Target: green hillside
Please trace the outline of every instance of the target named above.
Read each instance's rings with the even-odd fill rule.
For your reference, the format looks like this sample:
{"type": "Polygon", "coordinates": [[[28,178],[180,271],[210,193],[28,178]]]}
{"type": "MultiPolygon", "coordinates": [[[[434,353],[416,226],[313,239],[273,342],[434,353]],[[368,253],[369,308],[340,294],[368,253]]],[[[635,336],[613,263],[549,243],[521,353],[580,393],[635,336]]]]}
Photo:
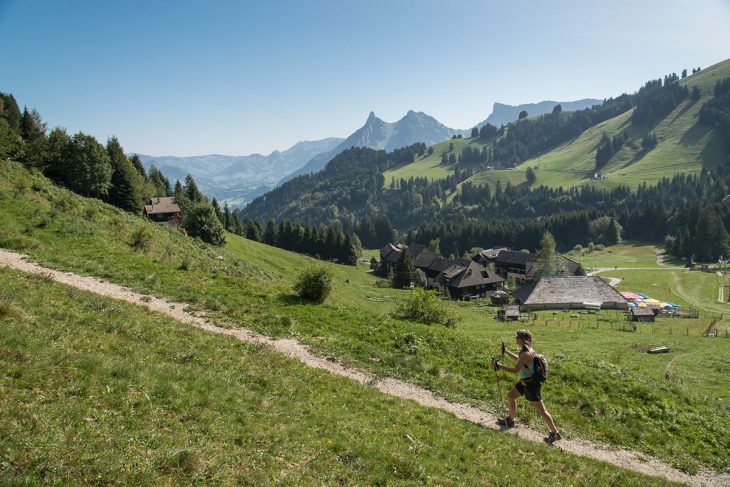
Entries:
{"type": "MultiPolygon", "coordinates": [[[[514,328],[526,324],[506,325],[494,319],[495,309],[482,302],[452,304],[461,320],[454,329],[399,319],[391,313],[396,304],[409,296],[409,291],[380,288],[365,269],[328,264],[336,274],[333,294],[324,305],[313,305],[296,299],[290,286],[298,272],[316,261],[229,234],[226,248],[211,247],[92,199],[82,198],[11,162],[0,163],[0,246],[26,253],[44,265],[108,279],[142,292],[187,302],[190,310],[207,309],[224,326],[244,326],[270,336],[296,338],[318,353],[383,376],[397,377],[427,388],[444,397],[495,411],[500,408],[494,375],[485,365],[501,341],[512,343],[514,328]],[[145,245],[139,245],[139,233],[148,235],[145,245]]],[[[728,389],[722,387],[722,366],[709,365],[703,357],[723,355],[725,340],[708,341],[700,336],[715,315],[703,313],[700,319],[657,323],[656,327],[625,334],[625,319],[616,312],[594,317],[543,312],[529,326],[535,327],[538,347],[551,357],[552,378],[546,389],[548,405],[566,434],[643,451],[691,472],[703,465],[720,470],[730,465],[730,459],[721,445],[729,434],[728,389]],[[687,365],[666,377],[662,372],[674,356],[637,356],[633,346],[660,342],[687,353],[687,365]],[[688,335],[670,334],[672,326],[686,328],[688,335]]],[[[15,309],[25,309],[21,290],[0,296],[15,309]]],[[[534,411],[521,409],[521,419],[534,427],[543,428],[534,411]]],[[[2,338],[1,348],[10,349],[23,341],[16,338],[2,338]]],[[[458,446],[447,447],[446,457],[457,456],[458,446]]],[[[300,385],[291,385],[291,391],[307,387],[308,378],[300,385]]],[[[54,319],[40,318],[36,322],[54,324],[54,319]]],[[[5,400],[2,407],[15,412],[5,400]]],[[[27,441],[39,440],[34,432],[27,441]]],[[[254,422],[262,431],[269,427],[254,422]]],[[[29,304],[26,313],[36,313],[29,304]]],[[[484,436],[495,434],[478,429],[484,436]]]]}
{"type": "MultiPolygon", "coordinates": [[[[522,184],[525,180],[525,172],[528,167],[535,170],[538,185],[570,187],[588,184],[603,187],[612,187],[621,184],[635,187],[644,182],[651,183],[661,178],[680,173],[699,173],[703,167],[711,168],[722,161],[725,154],[723,143],[712,129],[698,124],[698,113],[704,102],[711,98],[716,81],[730,76],[730,59],[704,69],[679,81],[690,88],[698,86],[702,94],[699,101],[685,100],[660,122],[650,127],[633,127],[630,122],[632,110],[590,128],[574,139],[508,170],[480,171],[468,180],[477,183],[489,183],[494,185],[498,179],[503,183],[522,184]],[[631,140],[614,156],[603,170],[604,179],[594,181],[596,148],[604,132],[611,138],[626,130],[631,140]],[[641,147],[641,138],[649,132],[654,133],[658,141],[657,147],[647,153],[641,147]]],[[[385,173],[386,186],[393,178],[426,177],[438,179],[453,173],[453,166],[441,166],[441,153],[448,150],[449,143],[454,141],[454,150],[459,151],[468,144],[485,145],[477,139],[453,140],[435,145],[433,154],[420,158],[411,164],[394,169],[385,173]]]]}
{"type": "Polygon", "coordinates": [[[463,148],[469,145],[475,146],[480,148],[486,145],[478,139],[453,139],[433,145],[434,150],[432,154],[425,154],[417,158],[413,163],[394,168],[384,172],[385,184],[388,185],[394,177],[397,181],[402,178],[407,179],[414,177],[426,177],[430,179],[442,179],[453,173],[454,169],[454,165],[450,164],[442,165],[442,154],[447,154],[451,153],[450,147],[453,146],[453,153],[460,153],[463,148]]]}

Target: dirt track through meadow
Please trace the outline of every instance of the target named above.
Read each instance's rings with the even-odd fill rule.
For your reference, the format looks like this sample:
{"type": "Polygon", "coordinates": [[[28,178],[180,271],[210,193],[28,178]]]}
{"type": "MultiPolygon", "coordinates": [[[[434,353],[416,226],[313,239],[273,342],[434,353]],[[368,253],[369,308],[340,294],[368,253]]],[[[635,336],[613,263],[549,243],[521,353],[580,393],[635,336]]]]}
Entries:
{"type": "MultiPolygon", "coordinates": [[[[165,315],[184,323],[209,332],[230,336],[243,342],[265,346],[314,368],[323,369],[335,375],[347,378],[391,396],[414,401],[420,405],[446,411],[459,418],[490,429],[499,430],[495,415],[469,405],[449,402],[418,386],[391,378],[379,378],[369,372],[347,367],[310,352],[307,347],[291,339],[274,340],[244,328],[231,329],[218,326],[201,316],[197,316],[185,311],[186,304],[140,294],[122,286],[90,277],[46,268],[28,261],[24,255],[0,249],[0,265],[25,272],[46,275],[54,281],[85,291],[135,304],[165,315]]],[[[648,458],[643,454],[629,450],[617,449],[584,440],[571,438],[560,441],[557,448],[570,453],[609,463],[622,468],[673,481],[695,486],[711,486],[730,485],[730,475],[704,471],[697,475],[688,475],[660,461],[648,458]]],[[[542,442],[544,433],[522,426],[504,432],[530,441],[542,442]]]]}

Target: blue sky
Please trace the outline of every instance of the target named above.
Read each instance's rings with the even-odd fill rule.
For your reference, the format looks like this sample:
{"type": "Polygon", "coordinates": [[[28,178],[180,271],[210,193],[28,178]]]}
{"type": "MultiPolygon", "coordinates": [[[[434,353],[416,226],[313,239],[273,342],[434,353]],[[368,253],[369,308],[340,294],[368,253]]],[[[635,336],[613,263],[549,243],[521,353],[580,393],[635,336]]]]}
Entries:
{"type": "Polygon", "coordinates": [[[127,151],[157,155],[246,154],[287,148],[298,141],[348,135],[362,125],[371,110],[386,121],[396,121],[410,109],[428,113],[452,128],[468,128],[487,117],[494,101],[515,104],[539,101],[606,97],[637,89],[644,81],[687,67],[706,66],[730,57],[730,1],[533,1],[497,2],[461,0],[317,1],[70,1],[0,0],[0,90],[14,94],[19,104],[37,108],[49,125],[92,134],[101,140],[116,134],[127,151]]]}

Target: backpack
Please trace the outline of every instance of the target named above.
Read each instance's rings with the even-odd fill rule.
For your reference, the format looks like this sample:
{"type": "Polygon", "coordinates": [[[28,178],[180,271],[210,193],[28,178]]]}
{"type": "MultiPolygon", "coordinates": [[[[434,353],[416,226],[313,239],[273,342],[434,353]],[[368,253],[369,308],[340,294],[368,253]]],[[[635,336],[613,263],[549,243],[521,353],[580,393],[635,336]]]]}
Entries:
{"type": "Polygon", "coordinates": [[[548,378],[548,364],[547,360],[545,356],[540,354],[535,354],[533,360],[533,369],[534,367],[533,379],[541,383],[546,382],[548,378]]]}

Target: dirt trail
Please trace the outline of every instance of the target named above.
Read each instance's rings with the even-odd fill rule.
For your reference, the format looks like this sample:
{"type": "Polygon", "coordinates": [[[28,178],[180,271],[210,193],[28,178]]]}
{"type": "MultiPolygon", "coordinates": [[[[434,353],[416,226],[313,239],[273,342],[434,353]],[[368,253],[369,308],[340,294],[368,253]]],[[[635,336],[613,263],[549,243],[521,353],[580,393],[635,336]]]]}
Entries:
{"type": "MultiPolygon", "coordinates": [[[[272,339],[243,328],[231,329],[220,327],[200,316],[195,316],[185,311],[186,304],[143,295],[121,286],[91,277],[53,270],[27,261],[26,256],[0,249],[0,265],[27,272],[47,275],[53,280],[76,288],[112,298],[126,301],[166,315],[179,321],[210,332],[233,337],[244,342],[265,346],[314,368],[323,369],[335,375],[344,377],[392,396],[414,401],[421,405],[447,411],[459,418],[487,428],[498,430],[495,415],[466,404],[453,403],[438,397],[426,389],[392,378],[378,378],[369,372],[347,367],[314,354],[303,345],[292,339],[272,339]]],[[[693,476],[684,473],[658,460],[650,459],[635,451],[618,449],[579,439],[563,439],[557,447],[567,452],[605,462],[630,470],[694,486],[707,486],[730,485],[730,474],[717,474],[708,470],[693,476]]],[[[541,442],[544,434],[523,425],[505,432],[530,441],[541,442]]]]}

